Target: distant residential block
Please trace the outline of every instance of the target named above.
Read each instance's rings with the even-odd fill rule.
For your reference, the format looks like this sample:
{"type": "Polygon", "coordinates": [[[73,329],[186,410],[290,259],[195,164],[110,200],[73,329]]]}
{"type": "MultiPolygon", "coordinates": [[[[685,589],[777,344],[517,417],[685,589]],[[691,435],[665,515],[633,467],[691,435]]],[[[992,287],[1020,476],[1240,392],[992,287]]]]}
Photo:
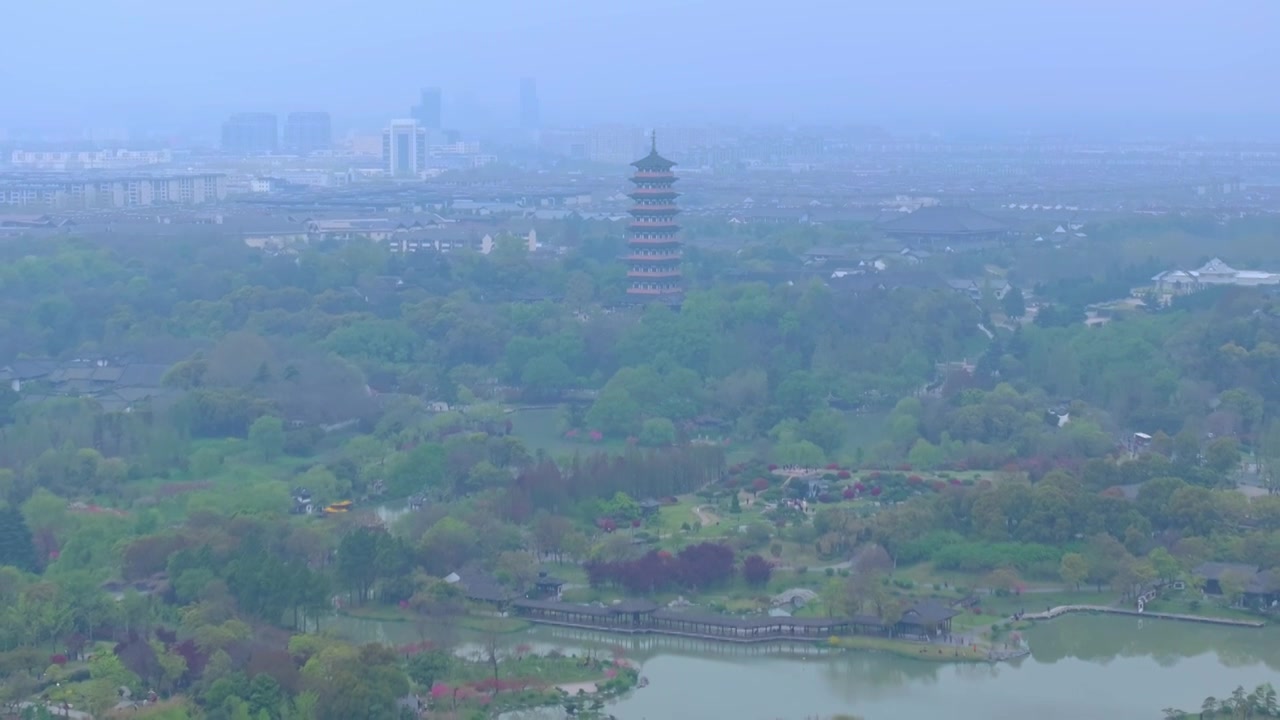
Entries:
{"type": "Polygon", "coordinates": [[[58,208],[120,208],[170,204],[200,204],[217,202],[226,198],[227,188],[225,175],[213,173],[150,175],[130,175],[87,173],[81,174],[40,172],[0,174],[0,205],[21,206],[40,206],[58,208]]]}

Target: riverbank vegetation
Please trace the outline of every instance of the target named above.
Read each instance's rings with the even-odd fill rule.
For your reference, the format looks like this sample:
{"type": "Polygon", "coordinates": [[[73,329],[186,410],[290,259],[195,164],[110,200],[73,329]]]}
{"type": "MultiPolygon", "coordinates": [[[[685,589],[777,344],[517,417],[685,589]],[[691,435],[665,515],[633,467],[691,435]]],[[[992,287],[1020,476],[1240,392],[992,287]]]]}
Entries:
{"type": "Polygon", "coordinates": [[[1244,720],[1256,718],[1280,718],[1280,705],[1277,701],[1277,693],[1270,684],[1264,684],[1249,692],[1242,687],[1238,687],[1226,698],[1207,697],[1199,710],[1185,711],[1171,708],[1164,710],[1166,720],[1190,719],[1191,718],[1233,720],[1237,718],[1244,720]]]}
{"type": "MultiPolygon", "coordinates": [[[[756,252],[701,254],[697,282],[680,308],[618,309],[612,230],[587,223],[564,259],[545,267],[505,237],[492,254],[394,256],[373,242],[319,244],[279,257],[210,238],[13,238],[0,247],[0,614],[0,677],[7,702],[49,696],[99,714],[154,692],[174,717],[299,719],[396,718],[416,685],[402,648],[348,645],[326,634],[334,612],[404,616],[408,639],[451,645],[447,630],[470,626],[485,635],[517,623],[493,616],[507,598],[529,593],[605,603],[636,594],[728,613],[871,614],[893,621],[911,602],[930,597],[964,608],[958,627],[976,634],[1041,600],[1104,596],[1127,602],[1160,585],[1157,599],[1198,612],[1257,612],[1267,597],[1246,577],[1202,586],[1194,570],[1205,561],[1280,567],[1280,501],[1265,488],[1280,447],[1275,412],[1280,313],[1274,296],[1257,289],[1211,291],[1111,317],[1101,328],[1075,321],[1076,305],[1147,271],[1136,259],[1123,277],[1063,278],[1061,271],[1099,248],[1062,251],[1040,266],[1030,254],[1009,271],[1039,313],[929,284],[745,283],[729,271],[801,263],[756,252]]],[[[933,259],[935,271],[959,272],[960,255],[933,259]]]]}

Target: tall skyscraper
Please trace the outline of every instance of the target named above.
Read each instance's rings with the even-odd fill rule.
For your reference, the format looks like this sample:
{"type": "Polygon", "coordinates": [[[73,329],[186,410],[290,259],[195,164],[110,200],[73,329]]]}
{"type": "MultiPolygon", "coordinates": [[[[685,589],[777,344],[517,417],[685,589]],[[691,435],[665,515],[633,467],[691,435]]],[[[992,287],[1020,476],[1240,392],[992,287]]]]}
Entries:
{"type": "Polygon", "coordinates": [[[306,154],[329,149],[332,141],[331,120],[328,112],[292,112],[287,117],[284,129],[283,145],[287,151],[299,154],[306,154]]]}
{"type": "Polygon", "coordinates": [[[651,152],[645,157],[632,163],[635,171],[631,180],[634,186],[629,196],[634,203],[630,211],[632,219],[628,226],[626,263],[629,284],[627,295],[631,300],[676,303],[682,296],[682,249],[676,217],[679,211],[675,201],[679,194],[673,188],[676,178],[672,170],[675,164],[657,153],[656,133],[652,139],[651,152]]]}
{"type": "Polygon", "coordinates": [[[424,129],[435,130],[442,128],[442,96],[440,87],[428,87],[421,90],[420,102],[411,109],[411,115],[424,129]]]}
{"type": "Polygon", "coordinates": [[[383,133],[382,154],[384,168],[389,175],[395,177],[415,177],[425,169],[427,157],[427,131],[414,119],[392,120],[389,126],[383,133]]]}
{"type": "Polygon", "coordinates": [[[223,123],[221,134],[221,147],[224,152],[239,154],[255,154],[275,152],[278,148],[278,139],[277,116],[271,113],[253,112],[255,113],[240,113],[233,115],[223,123]]]}
{"type": "Polygon", "coordinates": [[[540,126],[540,115],[535,78],[527,77],[520,80],[520,125],[523,130],[537,130],[540,126]]]}

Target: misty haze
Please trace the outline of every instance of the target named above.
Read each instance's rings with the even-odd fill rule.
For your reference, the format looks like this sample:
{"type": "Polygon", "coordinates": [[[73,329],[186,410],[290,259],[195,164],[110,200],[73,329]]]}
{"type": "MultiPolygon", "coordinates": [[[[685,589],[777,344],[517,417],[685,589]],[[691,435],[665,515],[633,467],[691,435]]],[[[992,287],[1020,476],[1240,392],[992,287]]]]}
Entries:
{"type": "Polygon", "coordinates": [[[1280,478],[1280,106],[1279,3],[1040,2],[530,2],[45,0],[6,7],[0,68],[0,720],[936,720],[1280,718],[1280,478]]]}

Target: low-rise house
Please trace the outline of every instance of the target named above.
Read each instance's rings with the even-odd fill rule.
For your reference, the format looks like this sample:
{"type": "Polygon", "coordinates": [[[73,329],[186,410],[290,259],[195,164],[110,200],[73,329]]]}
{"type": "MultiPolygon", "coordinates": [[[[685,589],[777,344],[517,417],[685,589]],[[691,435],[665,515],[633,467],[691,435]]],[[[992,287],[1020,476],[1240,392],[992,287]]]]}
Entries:
{"type": "Polygon", "coordinates": [[[894,628],[894,634],[918,637],[935,637],[951,634],[952,618],[961,614],[959,610],[934,600],[924,600],[914,604],[905,610],[901,618],[894,628]]]}
{"type": "Polygon", "coordinates": [[[981,300],[986,292],[990,292],[996,300],[1002,300],[1012,288],[1008,282],[1001,278],[990,278],[977,280],[963,279],[948,280],[947,284],[952,290],[966,295],[976,302],[981,300]]]}
{"type": "Polygon", "coordinates": [[[565,584],[565,581],[550,575],[545,571],[540,571],[534,582],[534,587],[525,596],[531,599],[550,599],[559,600],[561,597],[562,589],[565,584]]]}
{"type": "Polygon", "coordinates": [[[1205,562],[1195,568],[1193,574],[1204,582],[1204,593],[1211,595],[1224,595],[1231,583],[1238,583],[1241,593],[1240,601],[1245,605],[1262,609],[1276,607],[1280,602],[1280,572],[1273,570],[1263,570],[1255,565],[1240,563],[1205,562]]]}
{"type": "Polygon", "coordinates": [[[468,600],[492,605],[500,609],[512,600],[518,598],[522,594],[506,587],[490,574],[477,570],[468,569],[452,573],[445,578],[446,583],[458,586],[468,600]]]}

